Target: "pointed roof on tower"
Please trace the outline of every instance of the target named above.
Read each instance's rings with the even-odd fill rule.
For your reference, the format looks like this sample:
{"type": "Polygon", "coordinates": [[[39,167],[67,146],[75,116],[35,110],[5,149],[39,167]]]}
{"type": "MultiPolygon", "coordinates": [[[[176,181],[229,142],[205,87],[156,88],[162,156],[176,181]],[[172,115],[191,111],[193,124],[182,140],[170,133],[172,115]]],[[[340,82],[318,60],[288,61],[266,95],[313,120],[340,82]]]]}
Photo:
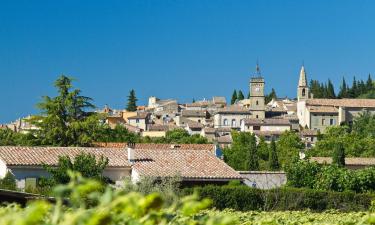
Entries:
{"type": "Polygon", "coordinates": [[[298,86],[301,87],[306,87],[307,85],[307,81],[306,74],[304,66],[302,66],[300,72],[299,82],[298,86]]]}

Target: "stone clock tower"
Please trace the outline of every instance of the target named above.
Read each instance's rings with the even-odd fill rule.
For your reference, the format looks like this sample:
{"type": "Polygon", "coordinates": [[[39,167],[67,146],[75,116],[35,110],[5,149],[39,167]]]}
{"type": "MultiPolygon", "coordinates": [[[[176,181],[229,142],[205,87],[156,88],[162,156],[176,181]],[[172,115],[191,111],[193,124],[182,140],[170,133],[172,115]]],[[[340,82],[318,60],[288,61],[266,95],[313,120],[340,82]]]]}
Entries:
{"type": "Polygon", "coordinates": [[[250,80],[250,110],[252,113],[252,117],[255,118],[264,119],[265,117],[265,97],[264,92],[265,84],[264,79],[261,75],[259,66],[257,63],[256,69],[256,73],[250,80]]]}

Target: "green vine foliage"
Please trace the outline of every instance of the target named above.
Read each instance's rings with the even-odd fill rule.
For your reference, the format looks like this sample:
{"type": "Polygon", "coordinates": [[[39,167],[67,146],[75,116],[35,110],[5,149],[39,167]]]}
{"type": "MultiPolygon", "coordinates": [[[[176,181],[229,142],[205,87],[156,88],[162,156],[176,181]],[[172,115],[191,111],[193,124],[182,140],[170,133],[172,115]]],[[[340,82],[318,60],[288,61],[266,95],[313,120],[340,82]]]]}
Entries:
{"type": "Polygon", "coordinates": [[[40,200],[32,202],[25,208],[12,204],[0,208],[0,225],[7,225],[98,225],[126,224],[133,225],[143,224],[147,225],[162,224],[186,224],[190,225],[211,224],[226,225],[238,223],[231,216],[227,215],[197,215],[200,211],[208,208],[212,202],[208,199],[198,200],[196,195],[188,196],[181,199],[168,207],[163,207],[163,200],[160,195],[156,193],[150,194],[145,196],[136,192],[132,192],[128,193],[119,189],[114,189],[108,186],[104,187],[99,181],[84,178],[76,173],[68,172],[71,180],[68,184],[57,186],[54,191],[56,198],[56,203],[40,200]]]}

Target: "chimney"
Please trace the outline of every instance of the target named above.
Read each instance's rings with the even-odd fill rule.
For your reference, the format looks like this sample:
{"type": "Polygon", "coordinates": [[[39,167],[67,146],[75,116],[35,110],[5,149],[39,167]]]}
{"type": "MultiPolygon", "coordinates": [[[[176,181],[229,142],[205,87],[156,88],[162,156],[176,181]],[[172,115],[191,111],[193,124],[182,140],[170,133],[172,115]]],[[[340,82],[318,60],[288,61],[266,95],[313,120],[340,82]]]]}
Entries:
{"type": "Polygon", "coordinates": [[[128,142],[127,145],[127,151],[128,157],[128,161],[131,163],[135,161],[135,143],[133,142],[128,142]]]}

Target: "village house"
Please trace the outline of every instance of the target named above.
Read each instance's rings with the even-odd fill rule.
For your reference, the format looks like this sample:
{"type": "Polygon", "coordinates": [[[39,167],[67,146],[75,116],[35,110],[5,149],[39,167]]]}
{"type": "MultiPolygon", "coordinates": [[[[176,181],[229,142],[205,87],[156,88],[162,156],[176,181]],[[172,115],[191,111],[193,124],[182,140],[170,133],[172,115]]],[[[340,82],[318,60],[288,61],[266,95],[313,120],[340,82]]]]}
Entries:
{"type": "Polygon", "coordinates": [[[145,149],[137,148],[140,144],[134,145],[130,144],[129,147],[121,148],[97,147],[93,148],[75,147],[36,147],[4,146],[0,147],[0,177],[4,177],[7,172],[11,173],[15,176],[18,188],[22,189],[35,187],[39,178],[44,177],[48,177],[51,175],[42,167],[45,164],[53,167],[57,165],[59,156],[67,156],[72,159],[77,155],[83,153],[89,153],[95,155],[97,158],[102,156],[108,158],[109,162],[103,174],[116,183],[121,184],[125,178],[131,178],[133,182],[137,182],[143,177],[154,177],[158,178],[179,176],[184,184],[190,185],[195,184],[225,184],[232,180],[242,180],[240,175],[215,155],[219,153],[214,149],[213,145],[206,145],[193,149],[198,145],[176,146],[172,149],[170,145],[161,145],[144,145],[145,149]]]}
{"type": "Polygon", "coordinates": [[[297,115],[299,119],[299,122],[302,127],[314,130],[318,130],[324,133],[325,129],[330,126],[339,125],[343,123],[351,124],[354,118],[364,111],[368,111],[375,114],[375,99],[314,99],[312,94],[310,92],[307,83],[305,68],[302,66],[298,83],[297,94],[298,101],[297,106],[297,115]]]}
{"type": "Polygon", "coordinates": [[[138,112],[137,115],[126,118],[128,119],[128,124],[135,127],[139,128],[143,131],[147,130],[148,126],[151,124],[151,120],[150,118],[151,114],[147,112],[138,112]]]}
{"type": "MultiPolygon", "coordinates": [[[[371,167],[375,166],[375,158],[369,158],[351,157],[346,157],[345,160],[345,167],[349,169],[362,169],[367,167],[371,167]]],[[[330,157],[311,157],[309,160],[313,162],[315,162],[319,164],[331,164],[332,162],[332,158],[330,157]]]]}
{"type": "Polygon", "coordinates": [[[236,106],[230,106],[217,111],[214,115],[214,128],[223,128],[221,127],[227,128],[240,129],[241,125],[242,122],[246,119],[251,118],[252,114],[248,109],[242,107],[236,106]]]}

